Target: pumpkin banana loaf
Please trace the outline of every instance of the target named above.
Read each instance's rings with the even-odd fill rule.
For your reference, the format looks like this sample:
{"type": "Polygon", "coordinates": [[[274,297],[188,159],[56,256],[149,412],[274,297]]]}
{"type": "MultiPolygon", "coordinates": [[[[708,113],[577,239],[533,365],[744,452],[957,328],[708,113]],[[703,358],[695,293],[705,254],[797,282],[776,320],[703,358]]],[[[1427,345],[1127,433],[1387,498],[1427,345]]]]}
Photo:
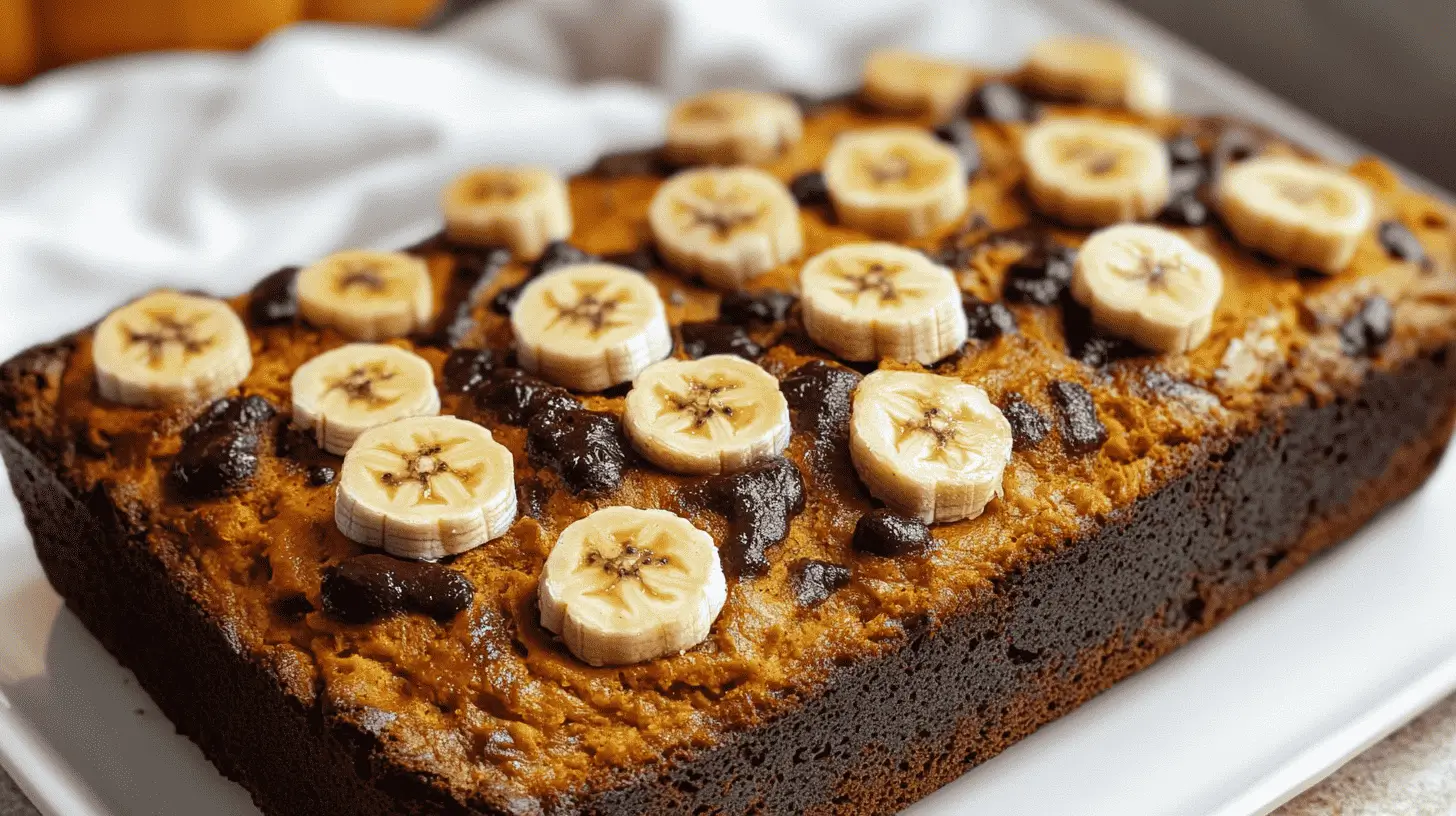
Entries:
{"type": "Polygon", "coordinates": [[[160,291],[119,309],[94,327],[16,356],[0,372],[0,446],[46,573],[70,606],[188,736],[268,814],[885,814],[916,800],[1218,622],[1419,485],[1437,464],[1456,419],[1456,271],[1450,210],[1370,160],[1335,168],[1254,127],[1167,114],[1167,78],[1138,58],[1104,42],[1054,40],[1010,77],[895,51],[874,56],[860,96],[818,103],[734,90],[700,95],[674,108],[663,149],[609,157],[570,180],[540,168],[486,167],[463,175],[444,194],[445,231],[401,252],[350,251],[276,273],[231,301],[160,291]]]}

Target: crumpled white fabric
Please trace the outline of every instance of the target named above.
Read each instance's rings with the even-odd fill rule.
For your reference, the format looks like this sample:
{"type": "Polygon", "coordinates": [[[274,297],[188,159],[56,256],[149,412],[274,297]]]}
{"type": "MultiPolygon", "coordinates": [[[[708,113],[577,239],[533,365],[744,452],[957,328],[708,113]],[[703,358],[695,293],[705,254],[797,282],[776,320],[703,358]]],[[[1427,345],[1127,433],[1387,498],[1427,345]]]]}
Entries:
{"type": "Polygon", "coordinates": [[[97,319],[127,298],[162,284],[233,295],[270,270],[351,246],[399,247],[438,228],[438,191],[453,174],[475,164],[537,162],[572,171],[603,152],[659,142],[668,99],[724,84],[826,93],[852,87],[867,51],[891,43],[1009,65],[1052,26],[1047,17],[997,0],[503,0],[429,34],[309,24],[282,30],[248,54],[178,53],[144,55],[69,68],[0,94],[0,358],[97,319]]]}

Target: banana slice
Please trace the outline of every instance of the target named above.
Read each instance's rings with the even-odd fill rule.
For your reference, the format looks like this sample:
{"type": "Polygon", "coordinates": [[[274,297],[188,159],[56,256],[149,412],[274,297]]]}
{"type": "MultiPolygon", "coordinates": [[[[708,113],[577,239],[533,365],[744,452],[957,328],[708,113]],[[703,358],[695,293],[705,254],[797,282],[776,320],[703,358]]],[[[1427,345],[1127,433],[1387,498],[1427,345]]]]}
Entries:
{"type": "Polygon", "coordinates": [[[850,451],[855,468],[869,491],[899,513],[920,518],[927,523],[956,521],[978,517],[992,498],[1001,494],[1003,468],[1010,462],[1013,440],[1010,424],[980,388],[949,377],[920,372],[880,370],[867,375],[857,388],[852,402],[850,451]]]}
{"type": "Polygon", "coordinates": [[[1375,208],[1370,190],[1360,182],[1343,172],[1293,158],[1271,156],[1255,158],[1232,165],[1222,176],[1218,189],[1218,207],[1226,224],[1239,242],[1288,262],[1334,275],[1349,265],[1361,237],[1369,230],[1375,208]]]}
{"type": "Polygon", "coordinates": [[[404,418],[371,429],[360,435],[344,459],[335,502],[335,523],[345,536],[361,544],[382,549],[401,558],[432,560],[467,551],[508,532],[516,517],[517,505],[512,454],[482,426],[450,416],[404,418]]]}
{"type": "Polygon", "coordinates": [[[644,458],[671,472],[695,475],[736,471],[784,452],[791,434],[789,409],[776,378],[754,363],[732,355],[712,355],[694,361],[664,360],[649,367],[636,378],[625,402],[623,418],[627,435],[644,458]]]}
{"type": "Polygon", "coordinates": [[[798,106],[789,98],[781,94],[735,90],[715,90],[686,99],[676,105],[669,116],[664,154],[669,161],[682,165],[705,164],[729,165],[762,163],[778,158],[799,142],[803,134],[803,121],[798,106]]]}
{"type": "Polygon", "coordinates": [[[674,268],[701,275],[707,284],[724,289],[736,289],[746,281],[800,255],[803,239],[797,203],[782,182],[767,173],[751,167],[705,168],[680,172],[659,187],[649,205],[648,218],[659,252],[674,268]]]}
{"type": "Polygon", "coordinates": [[[706,639],[726,600],[726,582],[714,541],[707,533],[668,511],[617,506],[604,508],[569,525],[561,534],[544,565],[537,592],[543,628],[559,634],[570,652],[592,666],[625,665],[680,653],[706,639]]]}
{"type": "Polygon", "coordinates": [[[966,65],[901,50],[887,49],[871,53],[864,67],[862,95],[872,105],[888,112],[912,114],[929,113],[938,121],[949,117],[958,111],[968,96],[975,77],[973,71],[966,65]]]}
{"type": "Polygon", "coordinates": [[[1094,232],[1078,250],[1071,288],[1074,297],[1091,311],[1094,323],[1112,334],[1135,341],[1146,348],[1165,353],[1181,353],[1199,346],[1209,335],[1213,315],[1223,290],[1223,274],[1217,262],[1175,233],[1159,227],[1140,225],[1119,225],[1094,232]]]}
{"type": "Polygon", "coordinates": [[[443,204],[447,233],[452,240],[479,245],[504,245],[517,257],[528,261],[537,259],[549,242],[569,238],[573,224],[567,188],[560,176],[548,169],[536,167],[489,167],[473,170],[460,176],[444,191],[443,204]]]}
{"type": "Polygon", "coordinates": [[[1044,40],[1033,48],[1024,70],[1026,83],[1040,95],[1061,100],[1124,108],[1147,115],[1166,113],[1171,106],[1171,81],[1167,74],[1132,51],[1116,43],[1088,37],[1059,37],[1044,40]]]}
{"type": "Polygon", "coordinates": [[[159,290],[111,313],[100,323],[94,334],[92,350],[98,393],[107,400],[138,407],[161,407],[215,400],[236,387],[250,372],[253,362],[248,334],[241,320],[224,301],[159,290]]]}
{"type": "Polygon", "coordinates": [[[859,361],[890,359],[931,364],[958,350],[967,339],[968,327],[959,289],[953,274],[918,251],[887,243],[846,244],[818,254],[805,263],[800,276],[803,325],[812,340],[846,360],[859,361]]]}
{"type": "Polygon", "coordinates": [[[432,416],[440,411],[440,399],[434,383],[432,365],[417,355],[394,346],[371,344],[349,344],[318,355],[298,368],[291,381],[294,424],[305,431],[313,431],[316,441],[324,449],[339,456],[347,453],[357,437],[366,430],[403,417],[432,416]]]}
{"type": "Polygon", "coordinates": [[[961,218],[968,206],[967,173],[959,153],[924,130],[904,127],[886,127],[845,133],[836,138],[823,164],[823,175],[838,218],[843,224],[881,238],[902,240],[923,237],[961,218]]]}
{"type": "Polygon", "coordinates": [[[299,309],[304,318],[316,326],[334,328],[349,339],[371,341],[405,336],[428,325],[433,309],[433,291],[428,269],[423,259],[403,253],[354,250],[335,253],[303,269],[297,277],[296,286],[299,309]]]}
{"type": "Polygon", "coordinates": [[[525,287],[510,317],[521,367],[560,385],[579,391],[599,391],[633,379],[648,366],[671,353],[672,340],[663,302],[656,288],[642,275],[624,267],[599,262],[564,266],[538,277],[525,287]]]}
{"type": "Polygon", "coordinates": [[[1162,141],[1152,131],[1134,126],[1083,119],[1057,119],[1033,126],[1026,135],[1022,147],[1029,193],[1039,210],[1070,225],[1092,227],[1153,218],[1170,199],[1170,159],[1162,141]]]}

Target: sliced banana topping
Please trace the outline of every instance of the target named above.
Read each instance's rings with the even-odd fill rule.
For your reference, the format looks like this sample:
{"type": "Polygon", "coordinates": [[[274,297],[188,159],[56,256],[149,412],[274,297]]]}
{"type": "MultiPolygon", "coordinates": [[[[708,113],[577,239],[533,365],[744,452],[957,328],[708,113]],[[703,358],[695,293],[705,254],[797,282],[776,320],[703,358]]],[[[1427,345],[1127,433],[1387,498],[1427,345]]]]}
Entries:
{"type": "Polygon", "coordinates": [[[1171,81],[1166,73],[1122,45],[1105,40],[1074,36],[1047,39],[1034,46],[1024,70],[1026,83],[1041,95],[1066,101],[1125,108],[1144,114],[1166,113],[1171,105],[1171,81]]]}
{"type": "Polygon", "coordinates": [[[1140,225],[1118,225],[1093,233],[1079,249],[1071,288],[1075,298],[1090,310],[1095,324],[1112,334],[1132,340],[1149,349],[1166,353],[1181,353],[1197,347],[1207,338],[1216,306],[1223,291],[1223,275],[1218,263],[1179,235],[1159,227],[1140,225]]]}
{"type": "Polygon", "coordinates": [[[938,120],[947,118],[957,112],[968,96],[975,78],[973,70],[966,65],[901,50],[887,49],[873,52],[864,66],[862,94],[866,101],[885,111],[912,114],[928,113],[938,120]]]}
{"type": "Polygon", "coordinates": [[[1134,126],[1083,119],[1055,119],[1033,126],[1025,136],[1022,152],[1027,172],[1028,190],[1037,208],[1069,225],[1094,227],[1153,218],[1168,202],[1170,195],[1170,160],[1162,140],[1150,130],[1134,126]]]}
{"type": "Polygon", "coordinates": [[[567,186],[560,176],[548,169],[536,167],[487,167],[470,171],[456,178],[442,196],[447,235],[455,241],[488,246],[506,246],[517,258],[535,260],[550,241],[567,239],[573,228],[567,186]]]}
{"type": "Polygon", "coordinates": [[[253,362],[248,334],[241,320],[224,301],[159,290],[111,313],[99,324],[94,335],[92,352],[98,393],[107,400],[138,407],[160,407],[215,400],[236,387],[249,374],[253,362]]]}
{"type": "Polygon", "coordinates": [[[405,336],[427,325],[433,313],[433,291],[428,269],[423,259],[405,253],[353,250],[333,254],[303,269],[295,280],[299,309],[304,318],[316,326],[334,328],[349,339],[371,341],[405,336]]]}
{"type": "Polygon", "coordinates": [[[776,378],[757,365],[733,355],[712,355],[694,361],[664,360],[649,367],[638,376],[626,398],[623,420],[627,435],[644,458],[669,471],[686,474],[715,474],[735,471],[784,452],[791,434],[789,409],[776,378]]]}
{"type": "Polygon", "coordinates": [[[1241,244],[1266,252],[1280,260],[1332,274],[1347,268],[1362,236],[1370,229],[1374,208],[1371,192],[1363,183],[1340,171],[1290,157],[1268,156],[1237,163],[1223,173],[1218,189],[1218,207],[1227,226],[1241,244]]]}
{"type": "Polygon", "coordinates": [[[736,90],[715,90],[691,97],[678,103],[669,115],[665,151],[666,158],[677,165],[712,164],[722,165],[763,163],[778,158],[799,142],[803,134],[803,121],[798,105],[782,94],[736,90]]]}
{"type": "Polygon", "coordinates": [[[823,175],[840,222],[883,239],[909,239],[923,237],[961,218],[969,204],[966,170],[959,154],[924,130],[904,127],[886,127],[845,133],[836,138],[823,164],[823,175]]]}
{"type": "Polygon", "coordinates": [[[807,334],[817,343],[845,360],[860,361],[890,359],[931,364],[958,350],[967,339],[968,328],[959,288],[951,271],[916,251],[888,243],[847,244],[818,254],[805,264],[800,276],[802,317],[807,334]]]}
{"type": "Polygon", "coordinates": [[[707,533],[668,511],[615,506],[601,509],[565,528],[546,561],[540,578],[538,596],[542,627],[559,635],[573,655],[593,666],[625,665],[681,653],[706,639],[726,600],[726,582],[714,541],[707,533]]]}
{"type": "Polygon", "coordinates": [[[949,377],[917,372],[880,370],[867,375],[857,388],[852,402],[850,450],[854,466],[870,492],[898,512],[919,518],[928,523],[954,521],[979,517],[989,500],[1001,494],[1002,474],[1011,457],[1013,438],[1010,424],[980,388],[949,377]]]}
{"type": "Polygon", "coordinates": [[[312,432],[318,445],[329,452],[339,455],[347,453],[359,435],[370,428],[405,417],[432,416],[439,412],[440,400],[429,362],[415,354],[393,346],[373,344],[349,344],[318,355],[298,368],[291,380],[294,425],[312,432]]]}
{"type": "Polygon", "coordinates": [[[750,167],[729,168],[704,168],[680,172],[659,187],[649,205],[648,220],[660,254],[674,267],[687,272],[700,274],[709,285],[725,289],[735,289],[751,278],[798,256],[804,245],[797,204],[783,183],[767,173],[750,167]]]}
{"type": "Polygon", "coordinates": [[[624,267],[601,263],[568,265],[538,277],[525,287],[510,317],[521,367],[553,382],[578,391],[599,391],[633,379],[648,366],[671,353],[672,339],[663,302],[656,288],[642,275],[624,267]]]}
{"type": "Polygon", "coordinates": [[[370,429],[359,436],[343,460],[335,507],[335,522],[341,532],[350,539],[402,558],[432,560],[467,551],[508,532],[515,519],[517,508],[512,454],[480,425],[450,416],[405,418],[370,429]]]}

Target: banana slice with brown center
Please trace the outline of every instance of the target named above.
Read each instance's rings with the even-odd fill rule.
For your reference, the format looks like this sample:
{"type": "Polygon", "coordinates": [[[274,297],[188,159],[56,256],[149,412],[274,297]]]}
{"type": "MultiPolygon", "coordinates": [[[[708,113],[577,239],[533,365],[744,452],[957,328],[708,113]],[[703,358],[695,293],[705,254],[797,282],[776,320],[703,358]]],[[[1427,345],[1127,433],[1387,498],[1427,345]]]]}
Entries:
{"type": "Polygon", "coordinates": [[[548,243],[568,238],[573,228],[567,186],[559,175],[543,167],[486,167],[464,173],[446,188],[443,198],[446,231],[450,238],[460,242],[488,246],[504,245],[517,257],[529,261],[538,258],[548,243]]]}
{"type": "Polygon", "coordinates": [[[1091,311],[1094,322],[1105,331],[1134,341],[1147,348],[1166,353],[1181,353],[1199,346],[1209,335],[1212,318],[1223,291],[1223,274],[1217,262],[1175,233],[1159,227],[1140,225],[1117,225],[1092,234],[1078,251],[1072,285],[1073,296],[1091,311]]]}
{"type": "Polygon", "coordinates": [[[967,339],[968,327],[958,285],[952,273],[919,252],[886,242],[842,245],[814,256],[805,264],[800,276],[802,317],[805,330],[815,342],[846,360],[860,361],[891,359],[931,364],[957,351],[967,339]]]}
{"type": "Polygon", "coordinates": [[[899,513],[920,518],[927,523],[956,521],[978,517],[991,499],[1001,494],[1002,474],[1010,460],[1013,440],[1010,424],[980,388],[949,377],[919,372],[880,370],[867,375],[857,388],[852,401],[850,451],[855,468],[869,491],[899,513]]]}
{"type": "Polygon", "coordinates": [[[1022,153],[1027,172],[1028,191],[1039,210],[1070,225],[1095,227],[1153,218],[1166,205],[1170,196],[1170,160],[1164,144],[1153,131],[1134,126],[1084,119],[1055,119],[1033,126],[1024,137],[1022,153]]]}
{"type": "Polygon", "coordinates": [[[687,272],[700,274],[709,285],[734,290],[750,279],[798,256],[804,244],[797,203],[782,182],[767,173],[750,167],[729,168],[702,168],[680,172],[660,186],[649,205],[648,220],[660,254],[674,267],[687,272]]]}
{"type": "Polygon", "coordinates": [[[626,433],[643,457],[669,471],[687,474],[714,474],[735,471],[780,454],[787,447],[791,434],[789,409],[776,378],[754,363],[732,355],[712,355],[696,360],[665,360],[652,365],[638,376],[627,396],[623,417],[626,433]]]}
{"type": "Polygon", "coordinates": [[[508,532],[515,519],[517,509],[513,459],[509,450],[493,439],[490,431],[474,423],[449,416],[403,418],[371,429],[360,435],[344,458],[336,497],[335,520],[340,531],[350,539],[403,558],[431,560],[467,551],[508,532]]]}
{"type": "Polygon", "coordinates": [[[624,267],[601,263],[568,265],[538,277],[525,287],[510,317],[521,367],[560,385],[579,391],[599,391],[633,379],[648,366],[671,353],[672,339],[663,302],[656,288],[643,275],[624,267]]]}
{"type": "Polygon", "coordinates": [[[1167,113],[1171,102],[1171,81],[1166,73],[1136,53],[1117,43],[1094,38],[1073,36],[1049,38],[1038,43],[1033,49],[1024,70],[1024,76],[1028,85],[1042,96],[1066,101],[1125,108],[1144,114],[1167,113]]]}
{"type": "Polygon", "coordinates": [[[404,417],[436,415],[441,407],[430,363],[417,355],[394,346],[374,344],[349,344],[318,355],[298,368],[291,380],[294,425],[312,432],[318,445],[329,452],[340,455],[347,453],[359,435],[371,428],[404,417]]]}
{"type": "Polygon", "coordinates": [[[894,126],[843,133],[836,138],[824,162],[823,173],[838,219],[846,225],[878,237],[901,240],[924,237],[962,218],[969,203],[966,169],[959,153],[921,129],[894,126]]]}
{"type": "Polygon", "coordinates": [[[543,566],[538,593],[542,627],[559,635],[573,655],[593,666],[626,665],[681,653],[706,639],[726,600],[726,582],[714,541],[708,534],[670,512],[618,506],[603,508],[569,525],[560,536],[543,566]]]}
{"type": "Polygon", "coordinates": [[[1218,189],[1218,206],[1228,228],[1241,243],[1287,262],[1333,274],[1347,268],[1363,235],[1370,229],[1374,212],[1373,195],[1363,183],[1340,171],[1291,157],[1268,156],[1237,163],[1223,173],[1218,189]]]}
{"type": "Polygon", "coordinates": [[[685,165],[708,164],[724,165],[763,163],[780,157],[801,140],[803,133],[802,115],[794,102],[782,94],[727,89],[707,92],[684,100],[674,107],[668,118],[665,156],[672,163],[685,165]]]}
{"type": "Polygon", "coordinates": [[[433,314],[433,291],[428,269],[423,259],[405,253],[354,250],[335,253],[303,269],[295,281],[300,314],[316,327],[332,327],[351,340],[372,341],[406,336],[427,326],[433,314]]]}
{"type": "Polygon", "coordinates": [[[968,65],[897,49],[886,49],[873,52],[865,63],[861,94],[873,106],[892,113],[929,114],[938,121],[948,118],[959,110],[968,96],[975,78],[974,72],[968,65]]]}
{"type": "Polygon", "coordinates": [[[160,407],[215,400],[229,392],[249,374],[253,362],[248,334],[241,320],[224,301],[160,290],[111,313],[98,326],[93,336],[92,352],[98,392],[103,398],[127,405],[142,407],[160,407]]]}

